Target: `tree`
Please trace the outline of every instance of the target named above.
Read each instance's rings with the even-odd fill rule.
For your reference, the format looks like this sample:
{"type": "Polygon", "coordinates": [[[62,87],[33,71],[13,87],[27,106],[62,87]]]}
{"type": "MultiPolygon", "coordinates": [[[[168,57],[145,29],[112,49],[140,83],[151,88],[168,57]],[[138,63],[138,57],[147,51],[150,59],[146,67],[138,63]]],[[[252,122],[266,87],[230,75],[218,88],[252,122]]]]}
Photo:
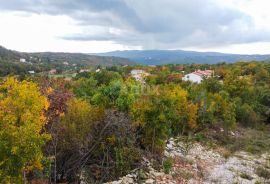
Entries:
{"type": "Polygon", "coordinates": [[[222,88],[222,84],[215,78],[212,77],[204,80],[203,80],[202,84],[204,89],[208,90],[206,91],[208,92],[215,93],[219,92],[222,88]]]}
{"type": "Polygon", "coordinates": [[[89,175],[94,177],[101,182],[111,180],[127,174],[132,170],[138,167],[139,163],[141,160],[141,152],[140,148],[136,143],[136,134],[135,130],[132,126],[131,118],[125,112],[121,112],[113,110],[106,110],[104,118],[97,122],[94,127],[93,142],[91,148],[95,147],[92,152],[88,156],[87,161],[88,171],[89,175]]]}
{"type": "Polygon", "coordinates": [[[119,80],[123,78],[122,77],[118,72],[109,71],[105,70],[101,70],[100,72],[94,73],[93,74],[94,79],[97,80],[98,83],[96,84],[100,85],[103,84],[108,85],[111,81],[115,80],[119,80]]]}
{"type": "Polygon", "coordinates": [[[120,91],[120,93],[116,101],[116,107],[121,111],[127,112],[131,109],[130,108],[132,105],[141,94],[143,86],[142,86],[140,82],[137,82],[133,80],[129,80],[125,81],[123,86],[120,91]]]}
{"type": "Polygon", "coordinates": [[[80,167],[75,167],[81,164],[79,160],[88,149],[91,145],[92,141],[91,136],[94,124],[97,121],[103,117],[103,110],[104,109],[92,106],[87,102],[81,99],[71,98],[67,104],[67,110],[65,114],[61,118],[60,122],[58,126],[59,134],[57,134],[58,145],[56,149],[57,153],[55,156],[57,157],[57,173],[63,178],[68,176],[70,178],[74,177],[75,173],[77,174],[80,167]]]}
{"type": "Polygon", "coordinates": [[[123,88],[123,82],[118,80],[110,82],[108,85],[103,85],[99,88],[97,93],[95,94],[91,100],[93,103],[94,104],[98,105],[102,105],[107,108],[112,107],[116,104],[116,101],[120,94],[121,88],[123,88]]]}
{"type": "Polygon", "coordinates": [[[96,121],[102,118],[104,113],[102,108],[95,107],[90,105],[90,104],[85,101],[80,99],[73,98],[68,101],[67,106],[67,111],[65,115],[61,117],[61,127],[63,131],[61,134],[62,146],[63,147],[67,149],[81,149],[82,146],[84,146],[84,142],[87,141],[87,137],[91,132],[92,128],[92,124],[96,121]]]}
{"type": "Polygon", "coordinates": [[[143,146],[147,148],[156,153],[160,153],[164,150],[165,142],[169,136],[174,135],[178,135],[189,130],[196,128],[197,124],[197,105],[193,104],[187,100],[187,92],[178,86],[176,85],[165,85],[154,88],[150,91],[145,93],[139,98],[136,101],[132,106],[131,111],[131,115],[134,121],[134,125],[137,129],[140,135],[139,140],[143,146]]]}
{"type": "Polygon", "coordinates": [[[96,105],[101,105],[107,108],[116,108],[121,111],[128,111],[131,105],[140,94],[142,89],[142,88],[141,84],[137,83],[136,82],[132,80],[128,80],[124,82],[120,80],[116,80],[111,82],[107,85],[103,85],[98,89],[96,94],[92,96],[91,102],[96,105]]]}
{"type": "Polygon", "coordinates": [[[73,95],[67,88],[67,83],[66,81],[62,79],[58,79],[52,80],[42,78],[39,82],[41,89],[42,94],[46,96],[48,99],[50,104],[48,108],[45,112],[45,116],[46,116],[48,122],[45,127],[46,131],[51,134],[52,138],[45,146],[44,149],[46,155],[54,159],[54,163],[52,164],[53,168],[52,169],[52,173],[51,173],[54,183],[56,183],[57,177],[57,165],[56,167],[57,159],[57,150],[59,139],[58,141],[58,136],[61,131],[61,129],[59,123],[61,116],[62,116],[66,113],[67,109],[67,103],[69,99],[73,97],[73,95]]]}
{"type": "Polygon", "coordinates": [[[236,118],[238,121],[240,123],[245,126],[252,126],[254,127],[259,121],[260,123],[257,113],[254,112],[253,108],[249,105],[245,103],[243,104],[242,105],[239,98],[235,100],[236,106],[236,118]]]}
{"type": "Polygon", "coordinates": [[[235,116],[236,118],[235,111],[235,107],[234,103],[229,100],[228,93],[222,91],[219,93],[213,93],[215,94],[210,93],[206,93],[202,96],[199,104],[199,108],[198,112],[199,116],[198,121],[201,126],[204,127],[207,125],[217,125],[222,127],[226,129],[227,130],[231,129],[235,127],[236,123],[235,116]]]}
{"type": "Polygon", "coordinates": [[[268,83],[269,85],[270,77],[270,72],[269,72],[265,69],[263,67],[259,67],[261,68],[258,68],[256,74],[255,73],[254,77],[257,83],[258,82],[259,82],[264,85],[264,84],[268,83]]]}
{"type": "Polygon", "coordinates": [[[236,73],[238,72],[229,72],[231,73],[227,73],[224,80],[224,89],[229,93],[231,97],[241,97],[241,96],[245,91],[250,84],[250,83],[247,77],[243,76],[240,76],[236,73]]]}
{"type": "Polygon", "coordinates": [[[43,129],[46,123],[46,119],[43,112],[48,108],[49,104],[46,97],[42,96],[36,84],[25,81],[19,82],[14,78],[7,78],[7,80],[0,85],[0,161],[0,183],[19,183],[23,175],[34,169],[42,169],[42,162],[43,158],[42,147],[50,137],[43,129]]]}
{"type": "Polygon", "coordinates": [[[72,83],[74,94],[79,97],[89,101],[90,103],[90,100],[97,90],[97,81],[92,77],[88,78],[81,78],[77,80],[72,83]]]}

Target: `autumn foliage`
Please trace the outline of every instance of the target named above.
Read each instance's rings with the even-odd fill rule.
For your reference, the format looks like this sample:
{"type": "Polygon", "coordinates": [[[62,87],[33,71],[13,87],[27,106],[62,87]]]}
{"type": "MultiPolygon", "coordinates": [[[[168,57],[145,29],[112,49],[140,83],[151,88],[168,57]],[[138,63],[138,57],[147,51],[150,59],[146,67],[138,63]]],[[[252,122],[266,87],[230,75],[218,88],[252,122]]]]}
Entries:
{"type": "Polygon", "coordinates": [[[40,93],[37,85],[31,82],[24,81],[20,82],[13,78],[8,78],[0,85],[0,179],[1,183],[13,183],[21,179],[24,172],[28,172],[34,169],[42,169],[43,152],[41,148],[50,137],[50,136],[43,131],[44,126],[46,123],[46,117],[44,116],[44,112],[49,106],[48,100],[40,93]]]}
{"type": "Polygon", "coordinates": [[[167,140],[171,137],[186,136],[197,137],[202,132],[223,130],[225,136],[240,126],[258,128],[270,123],[270,64],[266,62],[240,62],[235,64],[200,65],[196,64],[187,65],[139,66],[115,66],[101,69],[97,72],[85,72],[68,81],[62,78],[58,79],[52,79],[45,77],[33,77],[26,80],[20,81],[13,77],[4,78],[0,85],[0,183],[20,183],[37,179],[55,183],[60,182],[79,183],[83,177],[89,183],[100,183],[116,179],[135,169],[140,169],[142,158],[147,157],[161,164],[167,140]],[[206,78],[199,84],[188,81],[182,81],[182,75],[198,69],[211,69],[216,74],[210,78],[206,78]],[[144,70],[148,72],[143,81],[136,81],[129,72],[133,69],[144,70]]]}

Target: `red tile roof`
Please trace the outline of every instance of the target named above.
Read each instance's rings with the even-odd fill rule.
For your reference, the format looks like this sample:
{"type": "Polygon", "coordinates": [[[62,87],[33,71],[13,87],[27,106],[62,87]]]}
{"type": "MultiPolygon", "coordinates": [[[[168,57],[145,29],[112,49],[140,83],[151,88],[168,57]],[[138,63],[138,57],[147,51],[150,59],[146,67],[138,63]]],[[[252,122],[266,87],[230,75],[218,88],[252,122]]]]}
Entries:
{"type": "Polygon", "coordinates": [[[198,70],[194,72],[191,73],[201,76],[210,76],[214,73],[213,72],[212,70],[207,70],[201,71],[203,70],[198,70]]]}

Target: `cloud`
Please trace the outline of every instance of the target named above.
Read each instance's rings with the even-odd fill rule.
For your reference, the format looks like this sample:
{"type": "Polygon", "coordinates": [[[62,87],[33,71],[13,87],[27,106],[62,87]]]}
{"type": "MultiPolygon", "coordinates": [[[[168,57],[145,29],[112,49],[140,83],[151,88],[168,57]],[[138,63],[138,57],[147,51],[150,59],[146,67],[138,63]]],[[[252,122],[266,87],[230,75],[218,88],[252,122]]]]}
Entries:
{"type": "Polygon", "coordinates": [[[268,30],[256,27],[251,16],[241,11],[230,6],[225,6],[222,0],[130,0],[49,0],[0,0],[0,11],[18,11],[41,14],[58,15],[65,15],[70,17],[75,20],[77,25],[81,31],[66,35],[65,33],[61,38],[66,40],[85,41],[111,41],[117,44],[136,46],[140,46],[145,49],[168,49],[186,47],[202,47],[221,46],[233,44],[251,43],[258,42],[270,42],[270,34],[268,30]]]}

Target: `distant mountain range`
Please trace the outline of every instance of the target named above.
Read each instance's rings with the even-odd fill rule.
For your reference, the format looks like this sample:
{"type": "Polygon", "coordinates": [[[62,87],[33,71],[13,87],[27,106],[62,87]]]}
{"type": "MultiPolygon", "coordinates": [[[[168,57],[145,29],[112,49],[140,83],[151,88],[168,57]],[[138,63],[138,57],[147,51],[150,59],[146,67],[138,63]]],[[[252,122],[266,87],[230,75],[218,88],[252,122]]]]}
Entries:
{"type": "Polygon", "coordinates": [[[233,54],[229,54],[213,52],[197,52],[193,51],[173,50],[131,50],[127,51],[116,51],[104,53],[99,53],[95,55],[102,56],[112,56],[126,58],[141,64],[153,65],[170,64],[188,64],[192,63],[205,64],[203,63],[213,64],[223,62],[231,63],[239,61],[270,61],[270,55],[247,55],[233,54]]]}
{"type": "Polygon", "coordinates": [[[229,54],[213,52],[197,52],[193,51],[173,50],[140,50],[118,51],[103,53],[90,54],[74,53],[52,52],[29,53],[13,51],[0,46],[0,62],[8,62],[19,63],[20,58],[24,58],[28,61],[32,61],[32,64],[46,64],[50,65],[50,67],[63,64],[64,62],[68,62],[70,64],[75,64],[78,66],[95,66],[99,65],[103,66],[122,65],[127,65],[142,64],[151,65],[174,64],[188,64],[192,63],[205,64],[203,63],[213,64],[223,62],[231,63],[239,61],[270,61],[270,55],[251,55],[229,54]]]}

